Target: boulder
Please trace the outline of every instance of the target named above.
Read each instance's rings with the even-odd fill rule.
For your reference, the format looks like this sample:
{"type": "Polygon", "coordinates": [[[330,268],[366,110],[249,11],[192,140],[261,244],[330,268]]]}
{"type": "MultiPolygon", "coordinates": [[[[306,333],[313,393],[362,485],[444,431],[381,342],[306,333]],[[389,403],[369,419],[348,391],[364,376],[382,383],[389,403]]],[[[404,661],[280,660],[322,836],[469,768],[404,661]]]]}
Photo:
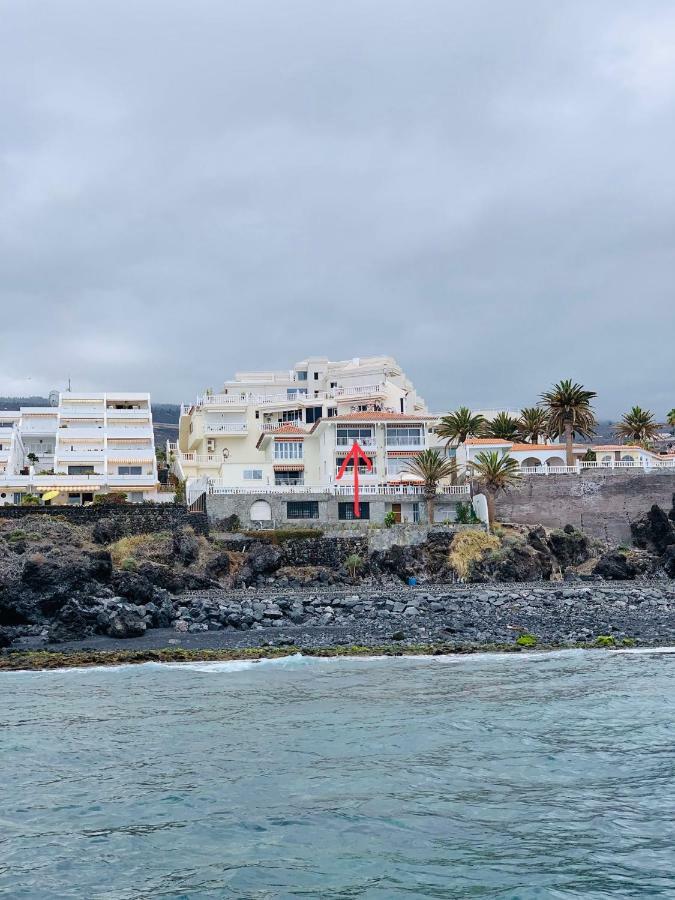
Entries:
{"type": "Polygon", "coordinates": [[[282,564],[284,555],[282,550],[278,546],[265,543],[259,542],[251,545],[246,555],[244,562],[244,566],[254,575],[265,575],[276,571],[282,564]]]}
{"type": "Polygon", "coordinates": [[[625,553],[619,550],[613,550],[600,557],[593,570],[593,574],[609,580],[634,580],[637,574],[637,570],[625,553]]]}
{"type": "Polygon", "coordinates": [[[566,525],[564,529],[552,531],[547,539],[550,548],[562,567],[579,565],[587,561],[591,555],[590,541],[587,536],[570,525],[566,525]]]}
{"type": "Polygon", "coordinates": [[[107,517],[101,519],[95,523],[92,529],[92,537],[95,542],[101,544],[109,544],[118,540],[123,536],[125,532],[123,527],[119,520],[111,517],[107,517]]]}
{"type": "Polygon", "coordinates": [[[173,551],[176,558],[186,566],[196,562],[199,556],[199,542],[193,530],[188,528],[178,528],[173,533],[172,537],[173,551]]]}
{"type": "Polygon", "coordinates": [[[230,557],[227,552],[223,551],[214,556],[207,564],[205,568],[206,574],[210,577],[216,579],[228,576],[230,571],[231,562],[230,557]]]}
{"type": "Polygon", "coordinates": [[[137,572],[130,572],[122,570],[115,572],[112,583],[114,589],[119,596],[123,597],[137,605],[143,605],[154,600],[155,596],[156,588],[144,575],[137,572]]]}
{"type": "Polygon", "coordinates": [[[4,648],[10,646],[12,642],[12,638],[9,631],[6,628],[0,627],[0,648],[4,648]]]}
{"type": "Polygon", "coordinates": [[[631,523],[631,530],[634,542],[637,547],[662,555],[668,547],[675,544],[675,525],[669,516],[658,505],[654,504],[647,514],[631,523]]]}
{"type": "Polygon", "coordinates": [[[105,604],[105,611],[99,618],[99,627],[103,628],[105,633],[111,637],[118,638],[129,638],[139,636],[145,633],[147,627],[143,609],[137,606],[119,601],[117,598],[105,604]]]}
{"type": "Polygon", "coordinates": [[[668,577],[675,579],[675,545],[670,545],[662,556],[661,562],[668,577]]]}

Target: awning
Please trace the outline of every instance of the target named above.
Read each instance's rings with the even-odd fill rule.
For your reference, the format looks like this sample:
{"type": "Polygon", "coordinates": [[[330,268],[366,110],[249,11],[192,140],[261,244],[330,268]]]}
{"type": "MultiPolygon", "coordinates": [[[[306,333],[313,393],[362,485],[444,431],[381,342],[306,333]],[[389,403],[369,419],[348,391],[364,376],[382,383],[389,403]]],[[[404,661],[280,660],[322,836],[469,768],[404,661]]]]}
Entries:
{"type": "Polygon", "coordinates": [[[289,472],[304,471],[304,464],[302,463],[293,464],[273,465],[273,470],[276,472],[289,472]]]}
{"type": "Polygon", "coordinates": [[[43,494],[42,497],[43,501],[48,501],[54,499],[60,495],[60,491],[55,490],[51,490],[43,494]]]}

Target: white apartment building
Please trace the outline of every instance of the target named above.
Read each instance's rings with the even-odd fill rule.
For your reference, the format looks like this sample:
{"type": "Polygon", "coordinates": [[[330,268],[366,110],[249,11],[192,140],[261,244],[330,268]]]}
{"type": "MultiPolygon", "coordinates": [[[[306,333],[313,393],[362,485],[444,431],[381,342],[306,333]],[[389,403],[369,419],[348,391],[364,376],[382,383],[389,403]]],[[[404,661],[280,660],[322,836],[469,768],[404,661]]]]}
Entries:
{"type": "MultiPolygon", "coordinates": [[[[261,436],[273,434],[286,426],[293,426],[305,436],[318,423],[357,413],[413,417],[420,424],[428,414],[425,403],[394,359],[382,356],[332,362],[322,357],[311,357],[296,364],[290,371],[237,373],[232,381],[226,381],[220,393],[208,391],[193,403],[182,406],[177,446],[169,446],[177,475],[187,480],[204,476],[220,479],[232,486],[246,486],[247,482],[258,481],[273,486],[279,481],[269,455],[272,444],[261,441],[261,436]]],[[[310,449],[308,457],[307,475],[318,484],[329,483],[328,464],[324,467],[310,449]]],[[[318,446],[318,442],[309,441],[307,447],[318,446]]]]}
{"type": "MultiPolygon", "coordinates": [[[[334,362],[315,356],[298,363],[288,372],[239,373],[217,394],[208,392],[182,408],[178,443],[168,447],[176,474],[187,481],[188,501],[202,492],[234,494],[296,493],[347,496],[353,493],[353,470],[350,462],[345,478],[338,480],[338,472],[355,440],[367,454],[373,468],[358,467],[362,496],[392,497],[387,509],[403,520],[417,521],[421,489],[416,479],[405,470],[413,458],[423,450],[438,443],[432,427],[436,417],[429,415],[425,403],[394,358],[381,356],[334,362]]],[[[469,488],[449,485],[444,490],[464,495],[469,488]]]]}
{"type": "Polygon", "coordinates": [[[65,392],[60,394],[57,405],[44,407],[23,407],[16,411],[0,412],[0,504],[21,503],[25,494],[32,494],[53,505],[91,503],[97,493],[124,492],[131,502],[165,499],[166,495],[159,497],[150,397],[148,393],[81,393],[65,392]]]}

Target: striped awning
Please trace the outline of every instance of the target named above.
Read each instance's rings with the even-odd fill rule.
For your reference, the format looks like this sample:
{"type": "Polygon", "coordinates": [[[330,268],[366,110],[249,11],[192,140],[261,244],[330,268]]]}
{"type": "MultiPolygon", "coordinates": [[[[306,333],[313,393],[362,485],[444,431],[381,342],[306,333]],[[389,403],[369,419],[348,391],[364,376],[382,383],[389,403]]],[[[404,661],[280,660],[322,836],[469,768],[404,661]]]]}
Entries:
{"type": "Polygon", "coordinates": [[[387,450],[387,457],[411,457],[419,455],[423,450],[411,450],[401,451],[387,450]]]}
{"type": "Polygon", "coordinates": [[[273,465],[273,470],[276,472],[287,472],[304,471],[304,463],[292,463],[290,464],[277,464],[273,465]]]}

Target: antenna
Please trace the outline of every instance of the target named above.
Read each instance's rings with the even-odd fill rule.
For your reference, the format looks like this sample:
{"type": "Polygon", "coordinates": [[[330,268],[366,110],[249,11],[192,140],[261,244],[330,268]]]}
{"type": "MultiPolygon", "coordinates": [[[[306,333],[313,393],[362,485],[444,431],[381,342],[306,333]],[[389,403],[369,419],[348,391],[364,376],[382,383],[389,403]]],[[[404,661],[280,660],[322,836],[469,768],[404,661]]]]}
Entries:
{"type": "Polygon", "coordinates": [[[69,375],[68,378],[68,383],[67,392],[72,392],[71,383],[71,379],[69,375]]]}

